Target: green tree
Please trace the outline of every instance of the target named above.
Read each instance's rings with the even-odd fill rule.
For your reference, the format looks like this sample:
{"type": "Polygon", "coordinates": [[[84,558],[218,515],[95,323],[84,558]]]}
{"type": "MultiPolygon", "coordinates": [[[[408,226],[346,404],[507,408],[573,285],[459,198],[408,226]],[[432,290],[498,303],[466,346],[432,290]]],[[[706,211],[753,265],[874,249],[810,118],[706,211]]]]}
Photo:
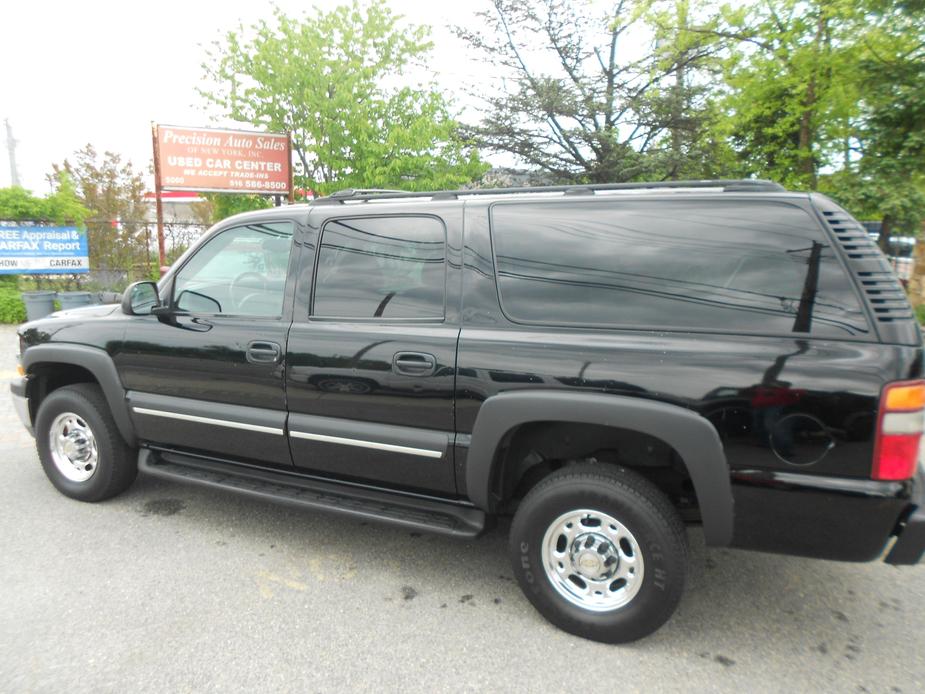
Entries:
{"type": "Polygon", "coordinates": [[[66,171],[58,171],[52,178],[53,193],[43,198],[35,196],[29,191],[19,186],[0,189],[0,221],[35,221],[62,225],[69,224],[81,226],[90,213],[82,204],[76,192],[73,181],[66,171]]]}
{"type": "Polygon", "coordinates": [[[208,226],[236,214],[248,211],[270,208],[273,204],[272,199],[264,195],[254,195],[215,193],[204,193],[202,202],[197,204],[194,208],[194,214],[203,225],[208,226]]]}
{"type": "Polygon", "coordinates": [[[485,149],[507,153],[561,181],[617,182],[643,178],[677,178],[710,170],[711,147],[703,146],[706,125],[712,115],[702,74],[714,58],[721,42],[709,31],[691,31],[692,27],[712,26],[701,5],[692,1],[617,0],[606,7],[567,0],[542,0],[531,4],[510,0],[493,0],[491,8],[479,13],[479,28],[457,28],[457,34],[496,70],[501,83],[498,89],[477,88],[485,99],[484,117],[470,132],[485,149]],[[648,47],[642,52],[623,48],[629,36],[643,37],[648,47]]]}
{"type": "Polygon", "coordinates": [[[723,106],[729,115],[721,127],[738,155],[740,174],[768,177],[796,189],[816,189],[820,169],[833,164],[842,150],[853,118],[858,114],[858,98],[855,74],[858,45],[857,29],[858,9],[851,0],[768,0],[767,2],[734,9],[724,8],[724,24],[710,32],[731,42],[731,54],[725,70],[725,80],[730,90],[723,106]]]}
{"type": "Polygon", "coordinates": [[[55,165],[53,176],[58,177],[65,173],[71,181],[81,204],[91,212],[86,222],[91,267],[95,270],[113,270],[131,273],[147,264],[148,205],[144,198],[145,186],[142,173],[136,170],[130,162],[123,162],[118,154],[106,151],[101,157],[89,143],[60,165],[55,165]]]}
{"type": "Polygon", "coordinates": [[[671,179],[723,178],[734,168],[734,153],[727,140],[719,134],[717,124],[722,121],[723,115],[717,95],[716,83],[721,78],[726,40],[716,32],[720,16],[703,0],[653,0],[647,5],[643,3],[641,16],[653,33],[651,49],[653,83],[646,97],[648,108],[647,122],[664,128],[665,135],[659,137],[652,153],[659,175],[671,179]]]}
{"type": "Polygon", "coordinates": [[[474,147],[462,139],[447,101],[430,86],[398,86],[410,66],[425,60],[431,47],[426,27],[405,27],[387,7],[379,5],[362,6],[357,0],[328,12],[316,11],[304,18],[293,18],[276,9],[272,20],[263,20],[248,29],[241,27],[213,43],[203,67],[209,86],[199,93],[229,119],[274,131],[290,131],[300,167],[297,183],[323,193],[346,187],[427,189],[455,187],[472,180],[485,170],[474,147]]]}
{"type": "Polygon", "coordinates": [[[46,207],[44,199],[33,196],[31,192],[19,186],[14,186],[0,189],[0,220],[16,221],[27,220],[40,220],[46,218],[46,207]]]}
{"type": "Polygon", "coordinates": [[[52,179],[53,193],[45,198],[46,212],[46,218],[58,224],[75,224],[82,227],[91,213],[89,209],[85,207],[76,189],[75,183],[72,177],[67,171],[62,170],[55,173],[52,179]]]}
{"type": "Polygon", "coordinates": [[[861,95],[860,112],[852,138],[856,157],[826,185],[836,194],[840,193],[856,212],[882,220],[879,244],[886,251],[894,231],[918,236],[925,213],[925,3],[889,0],[875,0],[864,17],[865,25],[862,48],[855,72],[861,95]]]}
{"type": "Polygon", "coordinates": [[[727,92],[717,124],[717,136],[727,139],[735,152],[737,173],[772,178],[796,189],[820,189],[838,198],[859,217],[882,219],[881,245],[886,251],[893,230],[916,234],[925,215],[925,27],[925,4],[920,0],[769,0],[742,8],[723,8],[723,23],[709,31],[731,43],[724,76],[727,92]]]}

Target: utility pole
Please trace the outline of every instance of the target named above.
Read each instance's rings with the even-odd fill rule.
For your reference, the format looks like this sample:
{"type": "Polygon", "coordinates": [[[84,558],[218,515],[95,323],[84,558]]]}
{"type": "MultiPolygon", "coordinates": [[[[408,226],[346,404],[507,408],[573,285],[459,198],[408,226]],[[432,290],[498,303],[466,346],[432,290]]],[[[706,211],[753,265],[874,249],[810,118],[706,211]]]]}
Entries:
{"type": "Polygon", "coordinates": [[[810,255],[807,261],[808,269],[805,279],[800,301],[792,330],[796,332],[810,332],[816,295],[818,290],[819,270],[821,255],[823,244],[813,240],[811,248],[802,250],[810,250],[810,255]]]}
{"type": "Polygon", "coordinates": [[[20,182],[15,157],[15,150],[17,142],[13,137],[12,128],[8,118],[4,120],[5,124],[7,141],[11,179],[11,186],[21,186],[20,182]]]}

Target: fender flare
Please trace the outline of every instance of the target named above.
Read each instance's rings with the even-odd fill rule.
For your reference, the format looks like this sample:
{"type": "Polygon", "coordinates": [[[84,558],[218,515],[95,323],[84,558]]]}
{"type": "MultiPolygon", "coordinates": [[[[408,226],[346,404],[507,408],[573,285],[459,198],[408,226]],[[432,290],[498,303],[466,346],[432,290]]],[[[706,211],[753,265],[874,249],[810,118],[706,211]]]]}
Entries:
{"type": "Polygon", "coordinates": [[[706,419],[694,412],[672,404],[635,397],[587,393],[530,390],[504,392],[489,398],[481,405],[473,429],[466,467],[467,495],[474,505],[486,511],[493,511],[497,500],[492,493],[496,452],[505,435],[517,426],[531,422],[558,421],[604,425],[637,431],[660,439],[672,447],[681,457],[690,476],[699,503],[706,543],[715,546],[727,546],[733,535],[734,511],[730,475],[721,440],[714,426],[706,419]]]}
{"type": "Polygon", "coordinates": [[[90,346],[66,343],[55,344],[45,343],[27,348],[22,355],[22,365],[28,375],[31,368],[43,364],[68,364],[82,367],[91,373],[98,382],[109,405],[111,413],[121,435],[129,445],[134,446],[137,442],[134,427],[130,419],[125,398],[126,391],[123,387],[114,363],[110,355],[102,349],[90,346]]]}

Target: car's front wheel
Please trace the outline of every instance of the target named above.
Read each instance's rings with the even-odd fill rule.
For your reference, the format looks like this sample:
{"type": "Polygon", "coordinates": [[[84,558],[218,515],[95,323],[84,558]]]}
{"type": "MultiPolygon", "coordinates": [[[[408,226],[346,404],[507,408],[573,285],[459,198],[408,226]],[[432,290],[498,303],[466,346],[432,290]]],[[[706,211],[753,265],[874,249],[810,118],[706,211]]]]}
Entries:
{"type": "Polygon", "coordinates": [[[667,497],[645,478],[625,468],[598,464],[579,464],[558,470],[535,486],[522,501],[511,524],[510,548],[514,572],[528,599],[550,622],[571,633],[597,641],[616,643],[636,640],[657,630],[673,613],[683,592],[687,560],[687,543],[684,525],[667,497]]]}
{"type": "Polygon", "coordinates": [[[104,500],[123,492],[134,480],[137,473],[137,462],[134,450],[125,443],[120,434],[101,390],[98,385],[81,383],[63,387],[52,392],[42,402],[36,416],[35,430],[36,442],[40,460],[46,475],[55,487],[65,495],[75,499],[92,502],[104,500]]]}

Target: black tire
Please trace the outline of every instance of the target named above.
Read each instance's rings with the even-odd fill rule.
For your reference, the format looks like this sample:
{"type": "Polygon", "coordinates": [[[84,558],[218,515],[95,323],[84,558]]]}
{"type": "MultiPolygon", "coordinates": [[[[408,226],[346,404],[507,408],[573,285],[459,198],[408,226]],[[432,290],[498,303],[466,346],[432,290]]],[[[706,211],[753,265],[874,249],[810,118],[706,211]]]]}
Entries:
{"type": "Polygon", "coordinates": [[[650,482],[632,471],[617,466],[583,463],[560,469],[537,484],[523,499],[514,516],[510,532],[510,552],[514,573],[527,598],[548,621],[568,632],[591,640],[613,644],[637,640],[655,631],[669,619],[680,601],[686,577],[688,548],[685,528],[677,512],[665,495],[650,482]],[[581,509],[590,509],[607,514],[624,526],[635,537],[642,560],[643,578],[635,594],[626,604],[607,611],[597,611],[575,604],[562,595],[543,565],[542,543],[547,530],[564,514],[581,509]]]}
{"type": "Polygon", "coordinates": [[[66,496],[86,502],[98,502],[120,494],[131,485],[137,474],[137,454],[121,437],[101,389],[95,384],[81,383],[63,387],[52,392],[43,400],[38,410],[35,425],[36,443],[40,460],[46,475],[55,487],[66,496]],[[97,462],[94,473],[86,481],[75,481],[67,478],[56,465],[52,456],[49,434],[55,419],[63,413],[73,413],[86,423],[93,435],[97,449],[97,462]]]}

